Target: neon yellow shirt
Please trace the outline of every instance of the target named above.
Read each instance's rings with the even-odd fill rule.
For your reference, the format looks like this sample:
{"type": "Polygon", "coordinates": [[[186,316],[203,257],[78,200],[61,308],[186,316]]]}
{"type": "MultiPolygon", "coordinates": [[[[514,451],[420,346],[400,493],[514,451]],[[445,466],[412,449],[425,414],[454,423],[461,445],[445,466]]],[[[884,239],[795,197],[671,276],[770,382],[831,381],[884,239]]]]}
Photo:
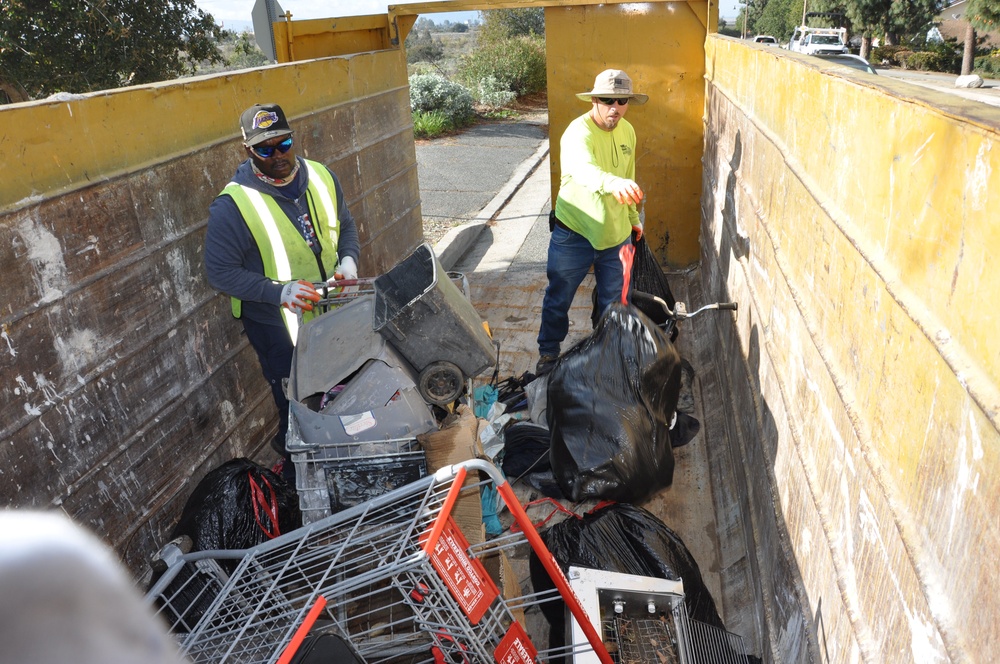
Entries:
{"type": "Polygon", "coordinates": [[[556,203],[556,215],[566,226],[588,239],[597,251],[616,246],[624,241],[639,222],[636,205],[621,205],[610,192],[614,182],[622,178],[635,180],[635,155],[636,137],[632,125],[622,118],[614,130],[607,132],[595,124],[588,113],[575,119],[565,130],[560,140],[561,181],[556,203]]]}

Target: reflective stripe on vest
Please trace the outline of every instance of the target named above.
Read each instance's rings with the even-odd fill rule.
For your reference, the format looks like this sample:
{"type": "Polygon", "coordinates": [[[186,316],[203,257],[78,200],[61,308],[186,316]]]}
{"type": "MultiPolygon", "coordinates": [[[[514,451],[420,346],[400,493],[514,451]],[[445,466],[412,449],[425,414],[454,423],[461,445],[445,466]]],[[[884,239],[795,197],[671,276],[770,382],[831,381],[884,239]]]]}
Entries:
{"type": "MultiPolygon", "coordinates": [[[[322,164],[303,159],[309,174],[307,190],[313,201],[312,212],[316,218],[312,220],[322,251],[318,258],[302,236],[295,222],[288,217],[272,196],[264,194],[255,189],[231,182],[220,195],[229,195],[237,205],[261,255],[265,276],[276,282],[282,283],[300,279],[312,282],[319,282],[333,276],[338,263],[337,252],[339,236],[339,219],[337,213],[335,184],[332,176],[322,164]],[[322,273],[316,259],[322,259],[323,267],[322,273]]],[[[282,307],[282,316],[294,344],[297,338],[299,322],[296,314],[282,307]]],[[[241,317],[242,302],[236,298],[231,298],[233,317],[241,317]]],[[[319,312],[304,312],[304,321],[315,316],[319,312]]]]}

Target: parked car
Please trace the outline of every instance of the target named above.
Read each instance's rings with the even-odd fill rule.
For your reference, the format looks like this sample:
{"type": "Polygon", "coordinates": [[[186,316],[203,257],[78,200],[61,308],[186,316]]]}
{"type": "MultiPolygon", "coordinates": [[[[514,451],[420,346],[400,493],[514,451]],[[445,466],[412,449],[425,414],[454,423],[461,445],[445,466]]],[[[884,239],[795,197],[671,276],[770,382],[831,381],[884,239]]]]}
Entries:
{"type": "Polygon", "coordinates": [[[759,43],[776,45],[779,43],[775,37],[768,35],[758,35],[752,38],[754,42],[759,43]]]}
{"type": "Polygon", "coordinates": [[[859,56],[844,53],[846,54],[817,54],[813,56],[826,61],[842,65],[872,74],[878,75],[877,73],[867,60],[859,56]]]}

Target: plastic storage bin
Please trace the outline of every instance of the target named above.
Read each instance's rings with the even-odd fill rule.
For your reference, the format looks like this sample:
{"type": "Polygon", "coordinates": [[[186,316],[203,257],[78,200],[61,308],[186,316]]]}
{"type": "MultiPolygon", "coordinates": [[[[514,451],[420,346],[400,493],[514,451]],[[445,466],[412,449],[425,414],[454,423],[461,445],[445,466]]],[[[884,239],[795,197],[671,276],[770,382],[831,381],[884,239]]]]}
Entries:
{"type": "Polygon", "coordinates": [[[317,446],[290,454],[296,470],[296,487],[304,524],[310,524],[343,510],[365,502],[426,476],[427,470],[425,453],[414,438],[385,441],[370,441],[337,445],[317,446]]]}

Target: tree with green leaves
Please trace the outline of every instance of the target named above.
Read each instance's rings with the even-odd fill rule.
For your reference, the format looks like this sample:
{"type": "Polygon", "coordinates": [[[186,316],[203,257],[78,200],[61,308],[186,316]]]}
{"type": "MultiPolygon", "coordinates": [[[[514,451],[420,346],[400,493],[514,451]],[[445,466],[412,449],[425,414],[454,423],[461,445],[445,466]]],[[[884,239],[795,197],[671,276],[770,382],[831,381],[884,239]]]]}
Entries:
{"type": "Polygon", "coordinates": [[[172,79],[193,72],[197,62],[222,62],[222,54],[217,45],[220,30],[210,15],[197,8],[195,0],[167,0],[156,2],[145,0],[3,0],[0,4],[0,80],[19,87],[31,98],[39,98],[58,92],[78,93],[172,79]]]}
{"type": "Polygon", "coordinates": [[[269,62],[268,58],[261,50],[255,42],[253,33],[247,32],[240,32],[235,38],[232,57],[228,60],[228,66],[240,69],[250,68],[262,66],[269,62]]]}
{"type": "Polygon", "coordinates": [[[749,38],[757,34],[764,34],[757,27],[757,22],[768,4],[774,0],[751,0],[744,4],[737,18],[737,27],[740,29],[742,37],[749,38]]]}
{"type": "Polygon", "coordinates": [[[459,78],[470,90],[489,90],[491,95],[510,92],[518,97],[544,90],[546,83],[546,62],[544,36],[544,10],[540,8],[498,9],[480,12],[485,21],[478,32],[476,46],[471,54],[463,58],[459,70],[459,78]]]}
{"type": "Polygon", "coordinates": [[[408,63],[424,62],[435,63],[440,61],[444,55],[444,48],[442,43],[434,38],[429,30],[421,30],[413,29],[407,37],[405,43],[408,63]]]}
{"type": "Polygon", "coordinates": [[[968,0],[964,16],[968,22],[965,39],[961,73],[966,75],[971,73],[975,59],[976,33],[977,29],[988,32],[997,30],[1000,26],[1000,0],[968,0]]]}
{"type": "Polygon", "coordinates": [[[539,36],[544,36],[545,27],[544,8],[509,9],[499,9],[482,11],[483,23],[479,36],[489,41],[498,41],[506,38],[539,36]]]}
{"type": "Polygon", "coordinates": [[[860,56],[869,60],[872,41],[875,37],[884,38],[889,26],[887,19],[891,8],[892,0],[852,0],[844,5],[846,15],[855,33],[860,35],[861,41],[860,56]]]}
{"type": "Polygon", "coordinates": [[[789,41],[795,28],[801,21],[803,5],[803,0],[769,0],[755,23],[754,33],[772,35],[781,43],[789,41]]]}
{"type": "Polygon", "coordinates": [[[901,44],[901,38],[908,37],[918,34],[925,35],[930,26],[933,19],[943,6],[942,0],[892,0],[888,16],[888,25],[886,31],[886,43],[891,44],[901,44]]]}

